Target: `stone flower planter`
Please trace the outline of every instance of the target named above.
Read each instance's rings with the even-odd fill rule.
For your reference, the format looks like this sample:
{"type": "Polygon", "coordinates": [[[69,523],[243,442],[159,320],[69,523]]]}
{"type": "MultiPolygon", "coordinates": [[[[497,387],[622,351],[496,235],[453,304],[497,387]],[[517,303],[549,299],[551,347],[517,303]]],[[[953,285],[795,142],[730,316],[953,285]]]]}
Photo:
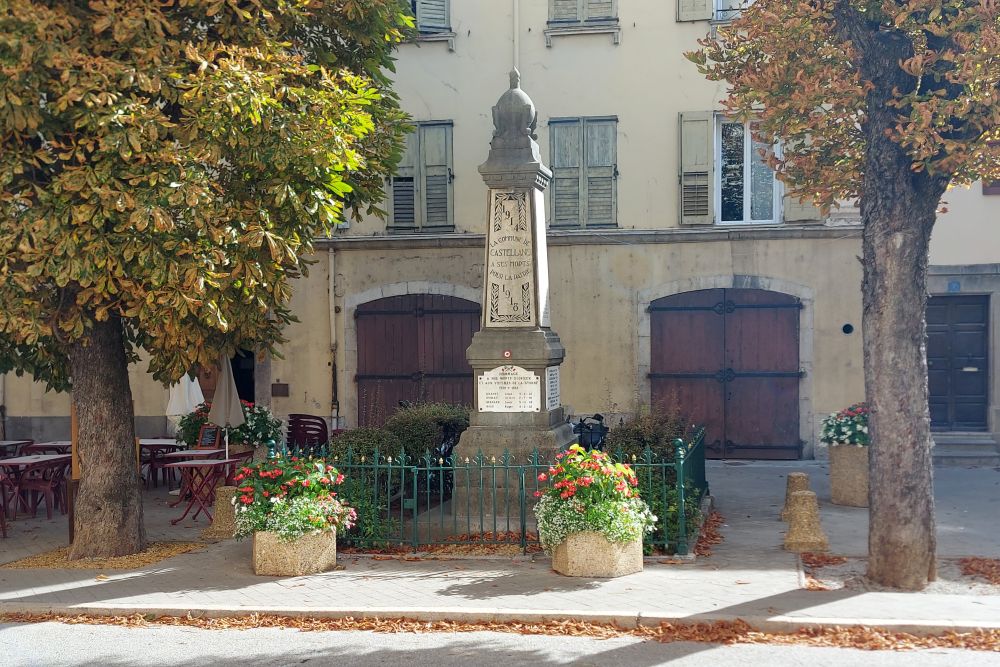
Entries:
{"type": "Polygon", "coordinates": [[[610,542],[600,533],[588,531],[572,533],[554,549],[552,556],[552,566],[555,571],[566,576],[605,578],[622,576],[642,571],[643,563],[642,542],[641,538],[625,545],[610,542]]]}
{"type": "Polygon", "coordinates": [[[869,469],[869,447],[840,444],[831,444],[829,448],[829,462],[831,489],[831,499],[833,504],[856,507],[868,507],[869,469]]]}
{"type": "Polygon", "coordinates": [[[336,530],[328,532],[306,535],[289,542],[282,541],[276,532],[255,532],[253,538],[253,550],[252,563],[255,574],[274,576],[297,576],[322,572],[332,569],[336,563],[336,530]]]}

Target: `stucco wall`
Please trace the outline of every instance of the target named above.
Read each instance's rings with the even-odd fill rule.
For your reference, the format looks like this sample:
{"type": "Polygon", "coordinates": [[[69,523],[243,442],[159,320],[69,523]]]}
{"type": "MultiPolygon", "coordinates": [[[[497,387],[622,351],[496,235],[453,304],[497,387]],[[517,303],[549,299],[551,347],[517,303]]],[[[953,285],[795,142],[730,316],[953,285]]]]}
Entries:
{"type": "Polygon", "coordinates": [[[1000,263],[1000,195],[983,195],[981,184],[977,182],[969,187],[954,187],[946,192],[943,199],[947,212],[939,214],[932,237],[930,256],[931,263],[935,265],[971,265],[1000,263]]]}

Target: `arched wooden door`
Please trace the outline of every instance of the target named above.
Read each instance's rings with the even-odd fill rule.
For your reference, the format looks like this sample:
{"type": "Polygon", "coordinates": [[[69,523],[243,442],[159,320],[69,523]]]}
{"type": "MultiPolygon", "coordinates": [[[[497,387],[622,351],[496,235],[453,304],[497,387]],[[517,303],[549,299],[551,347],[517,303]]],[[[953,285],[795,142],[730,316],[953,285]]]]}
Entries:
{"type": "Polygon", "coordinates": [[[466,360],[466,351],[480,325],[480,307],[476,303],[455,297],[429,294],[413,294],[379,299],[360,305],[355,312],[358,348],[358,368],[356,378],[359,411],[358,423],[363,426],[378,426],[397,409],[401,401],[419,402],[438,401],[461,404],[473,404],[473,372],[466,360]]]}
{"type": "Polygon", "coordinates": [[[651,327],[651,388],[653,404],[675,405],[694,423],[705,426],[707,451],[710,458],[777,459],[797,459],[802,455],[799,431],[799,329],[800,301],[791,295],[755,289],[712,289],[684,293],[655,300],[649,307],[651,327]]]}

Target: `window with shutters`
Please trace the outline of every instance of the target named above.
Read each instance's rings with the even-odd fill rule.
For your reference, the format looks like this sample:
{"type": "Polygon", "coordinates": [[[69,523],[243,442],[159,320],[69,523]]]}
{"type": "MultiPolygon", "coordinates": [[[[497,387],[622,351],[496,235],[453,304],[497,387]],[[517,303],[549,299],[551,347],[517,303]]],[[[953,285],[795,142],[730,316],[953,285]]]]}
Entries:
{"type": "Polygon", "coordinates": [[[743,9],[752,4],[754,0],[677,0],[677,21],[683,22],[698,21],[711,21],[715,23],[724,23],[733,20],[739,16],[743,9]]]}
{"type": "Polygon", "coordinates": [[[607,33],[611,34],[615,44],[620,43],[620,26],[618,25],[617,0],[549,0],[549,21],[544,33],[547,46],[552,46],[551,39],[553,35],[607,33]]]}
{"type": "Polygon", "coordinates": [[[617,118],[613,117],[552,118],[549,123],[550,143],[550,165],[553,173],[549,194],[551,227],[612,227],[616,225],[617,166],[616,162],[617,118]]]}
{"type": "Polygon", "coordinates": [[[982,181],[982,191],[983,195],[1000,195],[1000,181],[982,181]]]}
{"type": "Polygon", "coordinates": [[[780,221],[780,189],[773,170],[765,162],[760,152],[764,145],[754,140],[751,134],[751,124],[727,119],[720,116],[716,124],[715,144],[716,152],[716,219],[721,223],[772,223],[780,221]]]}
{"type": "Polygon", "coordinates": [[[410,6],[418,31],[417,41],[444,41],[448,43],[449,50],[454,51],[456,35],[451,27],[450,6],[452,0],[410,0],[410,6]]]}
{"type": "Polygon", "coordinates": [[[389,180],[389,190],[387,198],[389,209],[389,230],[395,232],[423,232],[450,231],[454,228],[453,215],[453,172],[452,125],[451,121],[418,122],[415,131],[407,135],[407,147],[394,175],[389,180]]]}

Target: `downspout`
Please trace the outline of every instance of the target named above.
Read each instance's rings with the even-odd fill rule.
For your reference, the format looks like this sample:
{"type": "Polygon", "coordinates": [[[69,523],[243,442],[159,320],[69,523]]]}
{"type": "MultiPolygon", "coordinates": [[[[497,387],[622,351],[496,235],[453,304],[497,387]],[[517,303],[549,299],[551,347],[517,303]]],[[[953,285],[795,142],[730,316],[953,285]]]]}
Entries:
{"type": "Polygon", "coordinates": [[[331,375],[332,387],[331,414],[331,428],[336,429],[340,427],[340,414],[337,357],[338,346],[337,341],[336,308],[336,296],[335,292],[336,284],[336,270],[335,249],[332,244],[328,249],[328,303],[330,330],[331,375]]]}
{"type": "Polygon", "coordinates": [[[513,43],[512,64],[515,69],[519,69],[519,6],[520,0],[512,0],[512,21],[513,43]]]}

